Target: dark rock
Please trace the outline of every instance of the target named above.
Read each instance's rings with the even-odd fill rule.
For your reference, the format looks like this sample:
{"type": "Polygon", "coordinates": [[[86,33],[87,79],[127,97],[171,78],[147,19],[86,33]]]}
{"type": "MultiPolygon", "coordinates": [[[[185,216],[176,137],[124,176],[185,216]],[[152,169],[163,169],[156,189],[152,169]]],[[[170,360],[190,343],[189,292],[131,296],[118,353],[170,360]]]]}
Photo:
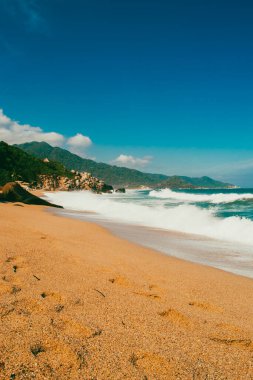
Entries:
{"type": "Polygon", "coordinates": [[[113,191],[113,187],[110,185],[108,185],[104,183],[101,188],[101,192],[106,193],[112,193],[113,191]]]}
{"type": "Polygon", "coordinates": [[[18,183],[14,182],[10,182],[3,186],[2,191],[2,196],[5,201],[12,202],[21,202],[26,204],[37,205],[51,206],[52,207],[62,208],[62,206],[55,205],[48,202],[30,193],[19,185],[18,183]]]}
{"type": "Polygon", "coordinates": [[[125,188],[119,188],[115,190],[115,192],[122,193],[126,193],[126,192],[125,188]]]}

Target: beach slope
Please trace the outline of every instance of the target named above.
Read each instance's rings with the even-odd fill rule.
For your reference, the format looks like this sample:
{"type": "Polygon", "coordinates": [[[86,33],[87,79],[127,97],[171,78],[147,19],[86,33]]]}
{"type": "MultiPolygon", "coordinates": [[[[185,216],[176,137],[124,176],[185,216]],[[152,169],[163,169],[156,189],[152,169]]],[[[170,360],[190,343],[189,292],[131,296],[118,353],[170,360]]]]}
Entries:
{"type": "Polygon", "coordinates": [[[148,380],[155,379],[227,379],[244,380],[253,378],[253,281],[249,279],[163,255],[120,239],[97,225],[56,216],[48,212],[43,207],[17,204],[0,204],[0,320],[0,379],[95,379],[99,380],[110,379],[148,380]]]}

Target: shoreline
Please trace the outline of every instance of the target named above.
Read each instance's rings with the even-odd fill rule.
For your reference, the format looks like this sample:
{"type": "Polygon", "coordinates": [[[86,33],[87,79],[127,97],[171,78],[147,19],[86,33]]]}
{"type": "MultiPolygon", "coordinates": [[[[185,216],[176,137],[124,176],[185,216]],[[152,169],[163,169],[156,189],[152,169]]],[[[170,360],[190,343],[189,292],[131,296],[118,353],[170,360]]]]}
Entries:
{"type": "Polygon", "coordinates": [[[17,379],[31,379],[35,377],[41,379],[69,379],[96,378],[100,380],[109,379],[204,379],[250,379],[252,371],[253,333],[253,283],[252,279],[161,254],[119,238],[96,224],[56,216],[39,206],[0,204],[0,223],[2,232],[0,241],[1,265],[0,290],[1,294],[0,361],[0,379],[7,379],[14,373],[17,379]]]}
{"type": "Polygon", "coordinates": [[[170,257],[175,258],[189,262],[206,266],[249,278],[253,279],[253,265],[247,261],[247,255],[252,249],[250,246],[241,244],[236,247],[233,242],[223,241],[208,237],[203,235],[199,235],[175,231],[166,230],[144,226],[113,221],[102,218],[95,212],[87,211],[78,211],[67,209],[58,210],[52,209],[53,214],[94,224],[106,229],[110,233],[115,236],[124,240],[155,251],[159,254],[163,254],[170,257]],[[219,252],[218,256],[215,252],[219,252]]]}

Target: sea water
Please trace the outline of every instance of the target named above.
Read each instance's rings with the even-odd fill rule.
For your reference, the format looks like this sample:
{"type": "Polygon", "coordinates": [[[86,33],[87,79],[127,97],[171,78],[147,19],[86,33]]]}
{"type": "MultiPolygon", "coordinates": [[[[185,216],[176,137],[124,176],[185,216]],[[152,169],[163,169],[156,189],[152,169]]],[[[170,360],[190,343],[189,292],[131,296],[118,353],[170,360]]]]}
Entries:
{"type": "Polygon", "coordinates": [[[64,215],[97,222],[109,228],[118,235],[133,241],[153,248],[165,253],[196,262],[207,264],[212,266],[253,277],[253,189],[214,189],[182,190],[161,189],[147,190],[127,190],[125,194],[120,193],[106,194],[100,195],[85,191],[45,193],[48,201],[64,206],[64,215]]]}

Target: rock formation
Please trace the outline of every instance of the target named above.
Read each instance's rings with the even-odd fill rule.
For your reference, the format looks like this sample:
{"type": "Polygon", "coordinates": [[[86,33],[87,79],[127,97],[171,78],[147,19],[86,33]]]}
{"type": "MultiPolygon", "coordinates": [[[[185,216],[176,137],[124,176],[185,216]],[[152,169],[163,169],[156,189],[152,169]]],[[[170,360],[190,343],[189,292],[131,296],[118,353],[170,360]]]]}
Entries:
{"type": "Polygon", "coordinates": [[[125,193],[126,192],[125,188],[119,188],[114,191],[120,193],[125,193]]]}
{"type": "Polygon", "coordinates": [[[107,193],[113,191],[113,187],[104,183],[104,181],[97,179],[99,178],[93,177],[90,173],[84,172],[80,172],[72,170],[71,172],[73,176],[72,178],[62,176],[48,175],[39,175],[38,187],[44,190],[51,191],[58,190],[62,191],[79,190],[91,190],[97,193],[101,193],[103,192],[107,193]]]}
{"type": "Polygon", "coordinates": [[[55,205],[48,202],[30,193],[17,183],[15,182],[9,182],[2,187],[1,192],[2,190],[1,199],[2,201],[13,202],[21,202],[26,204],[41,205],[62,208],[62,206],[55,205]]]}

